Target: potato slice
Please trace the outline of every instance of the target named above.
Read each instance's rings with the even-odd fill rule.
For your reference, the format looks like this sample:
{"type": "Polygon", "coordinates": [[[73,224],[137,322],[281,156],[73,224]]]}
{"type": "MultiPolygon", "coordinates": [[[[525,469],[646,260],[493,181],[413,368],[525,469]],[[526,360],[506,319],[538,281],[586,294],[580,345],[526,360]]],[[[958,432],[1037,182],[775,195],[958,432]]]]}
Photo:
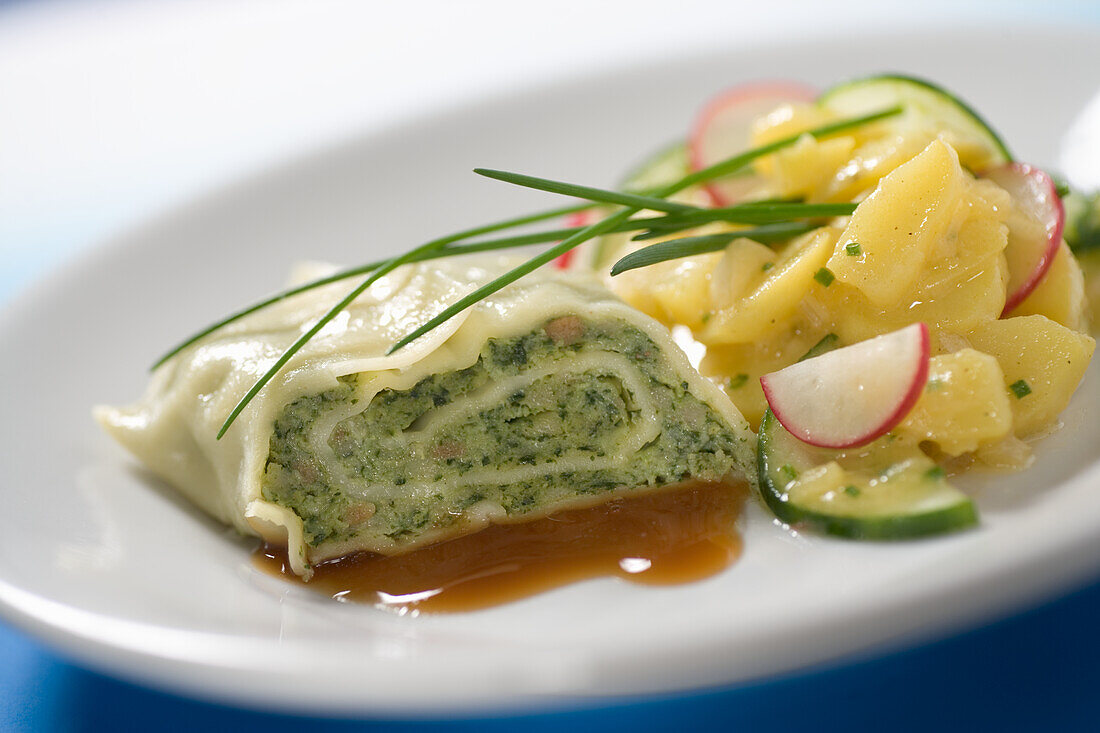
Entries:
{"type": "Polygon", "coordinates": [[[708,344],[748,343],[764,338],[780,324],[790,319],[797,311],[805,296],[822,287],[815,277],[830,255],[839,232],[836,228],[824,227],[807,234],[791,243],[768,272],[768,277],[748,295],[726,308],[715,311],[697,338],[708,344]]]}
{"type": "Polygon", "coordinates": [[[711,274],[723,256],[717,252],[662,262],[648,267],[627,271],[616,277],[607,279],[607,283],[614,293],[633,307],[667,325],[682,324],[694,330],[702,327],[710,310],[711,274]]]}
{"type": "Polygon", "coordinates": [[[832,329],[844,343],[853,343],[903,327],[915,321],[929,323],[933,353],[942,352],[940,337],[941,333],[964,333],[984,322],[998,318],[1004,307],[1007,266],[1003,256],[997,254],[981,262],[973,263],[970,270],[955,273],[966,276],[958,280],[946,280],[907,294],[894,306],[879,309],[857,289],[839,282],[824,290],[820,297],[833,318],[832,329]]]}
{"type": "Polygon", "coordinates": [[[939,140],[931,142],[924,151],[883,178],[873,193],[858,206],[827,265],[839,281],[857,288],[874,306],[885,307],[895,304],[899,293],[907,293],[915,289],[927,261],[939,250],[940,242],[950,233],[966,187],[966,179],[953,149],[939,140]],[[859,255],[849,255],[845,248],[850,244],[860,246],[859,255]]]}
{"type": "Polygon", "coordinates": [[[976,450],[979,446],[999,441],[1011,433],[1013,416],[1009,395],[1004,388],[1004,375],[996,358],[972,349],[964,349],[954,353],[934,357],[930,360],[928,380],[923,393],[914,408],[895,431],[918,441],[929,440],[935,442],[944,453],[955,456],[976,450]]]}
{"type": "Polygon", "coordinates": [[[747,238],[740,238],[731,242],[724,250],[720,260],[711,275],[710,286],[711,309],[716,310],[728,308],[744,297],[765,279],[767,270],[774,264],[778,256],[771,248],[747,238]]]}
{"type": "Polygon", "coordinates": [[[1095,345],[1091,337],[1067,328],[1042,315],[1037,314],[989,321],[970,331],[968,339],[974,348],[996,357],[1001,366],[1013,413],[1014,432],[1019,437],[1024,437],[1048,427],[1066,406],[1085,373],[1095,345]]]}
{"type": "Polygon", "coordinates": [[[710,309],[710,288],[711,274],[720,260],[720,256],[716,254],[705,254],[659,264],[673,265],[665,277],[651,280],[652,295],[660,310],[659,320],[667,324],[683,324],[693,329],[701,328],[710,309]]]}
{"type": "MultiPolygon", "coordinates": [[[[779,106],[770,113],[757,120],[752,129],[752,146],[757,147],[769,144],[791,136],[796,135],[831,122],[836,118],[834,114],[814,104],[796,102],[779,106]]],[[[772,176],[775,170],[775,155],[770,155],[758,159],[752,164],[760,175],[772,176]]]]}
{"type": "Polygon", "coordinates": [[[855,145],[855,139],[847,136],[821,140],[816,139],[810,135],[804,135],[797,143],[774,154],[773,175],[777,183],[778,193],[782,196],[808,196],[828,182],[835,173],[850,157],[855,145]]]}

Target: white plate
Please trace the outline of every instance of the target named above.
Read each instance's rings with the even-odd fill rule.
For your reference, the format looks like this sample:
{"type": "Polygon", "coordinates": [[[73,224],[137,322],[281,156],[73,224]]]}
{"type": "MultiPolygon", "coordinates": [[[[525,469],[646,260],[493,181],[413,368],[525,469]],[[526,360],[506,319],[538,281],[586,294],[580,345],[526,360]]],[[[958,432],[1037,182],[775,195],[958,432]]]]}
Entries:
{"type": "Polygon", "coordinates": [[[1027,32],[1026,54],[1006,31],[884,37],[737,50],[596,76],[441,113],[310,158],[219,194],[96,250],[29,291],[0,316],[3,470],[0,485],[6,510],[0,517],[0,605],[5,618],[87,664],[125,677],[197,695],[265,707],[400,713],[531,706],[744,681],[958,627],[1080,582],[1100,569],[1100,433],[1094,428],[1100,381],[1095,367],[1063,418],[1065,428],[1042,443],[1034,469],[1019,475],[972,478],[984,520],[980,529],[949,538],[893,545],[861,544],[790,535],[755,507],[745,519],[745,557],[722,575],[690,586],[651,589],[609,579],[582,583],[495,609],[463,615],[413,618],[327,600],[252,569],[251,545],[203,517],[139,469],[93,425],[88,412],[94,402],[129,402],[143,389],[149,360],[180,336],[277,286],[291,263],[302,258],[362,262],[458,227],[544,206],[547,198],[472,177],[470,167],[485,165],[606,184],[642,154],[684,133],[698,104],[718,88],[762,74],[823,84],[859,73],[896,68],[934,78],[959,91],[998,124],[1021,157],[1041,163],[1054,160],[1060,134],[1096,89],[1084,71],[1100,67],[1100,37],[1056,29],[1027,32]]]}

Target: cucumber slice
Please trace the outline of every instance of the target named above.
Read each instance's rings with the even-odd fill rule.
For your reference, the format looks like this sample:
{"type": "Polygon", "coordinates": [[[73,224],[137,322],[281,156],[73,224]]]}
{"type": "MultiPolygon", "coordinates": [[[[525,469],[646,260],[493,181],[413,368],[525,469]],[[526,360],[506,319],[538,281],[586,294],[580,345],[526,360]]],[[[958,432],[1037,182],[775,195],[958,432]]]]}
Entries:
{"type": "Polygon", "coordinates": [[[768,409],[760,425],[758,451],[758,469],[762,494],[770,509],[785,523],[809,525],[828,534],[857,539],[893,540],[932,535],[965,528],[977,524],[977,514],[971,499],[947,483],[941,469],[914,445],[905,445],[889,436],[854,451],[839,451],[813,448],[790,435],[768,409]]]}
{"type": "Polygon", "coordinates": [[[677,142],[663,148],[650,156],[628,173],[621,182],[621,189],[634,192],[644,191],[661,187],[679,180],[690,172],[689,152],[685,142],[677,142]]]}
{"type": "Polygon", "coordinates": [[[818,98],[817,103],[843,116],[855,116],[901,104],[907,109],[904,114],[879,123],[894,126],[910,124],[918,120],[928,121],[937,128],[951,131],[962,141],[979,145],[985,148],[988,158],[983,164],[990,166],[1013,162],[1013,157],[1002,139],[976,111],[956,96],[931,82],[908,76],[893,74],[885,74],[839,84],[826,91],[818,98]]]}
{"type": "Polygon", "coordinates": [[[1063,234],[1065,241],[1076,254],[1089,250],[1100,250],[1100,192],[1087,195],[1076,192],[1070,192],[1062,198],[1065,209],[1065,228],[1063,234]]]}

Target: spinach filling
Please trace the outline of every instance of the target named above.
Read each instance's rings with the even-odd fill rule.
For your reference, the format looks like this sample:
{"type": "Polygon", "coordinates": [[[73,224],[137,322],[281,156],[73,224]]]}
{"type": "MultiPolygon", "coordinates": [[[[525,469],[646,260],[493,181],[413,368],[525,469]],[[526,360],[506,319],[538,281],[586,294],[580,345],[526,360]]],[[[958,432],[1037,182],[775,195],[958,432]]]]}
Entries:
{"type": "Polygon", "coordinates": [[[326,412],[356,403],[359,374],[341,378],[339,387],[289,403],[276,419],[262,486],[263,497],[291,509],[303,520],[306,542],[312,546],[366,536],[400,542],[414,540],[420,533],[453,525],[470,506],[489,500],[511,515],[521,515],[576,498],[624,488],[665,485],[691,477],[715,480],[735,468],[736,445],[745,440],[708,406],[692,395],[673,369],[664,363],[658,346],[636,327],[620,322],[585,322],[567,317],[520,337],[488,340],[475,364],[463,370],[431,375],[405,391],[381,390],[363,410],[337,423],[326,441],[333,454],[323,459],[313,454],[309,441],[313,423],[326,412]],[[624,356],[639,373],[659,414],[657,435],[640,447],[629,443],[647,421],[624,379],[606,369],[570,370],[569,361],[585,354],[609,351],[624,356]],[[502,384],[536,371],[521,385],[471,412],[455,409],[502,384]]]}

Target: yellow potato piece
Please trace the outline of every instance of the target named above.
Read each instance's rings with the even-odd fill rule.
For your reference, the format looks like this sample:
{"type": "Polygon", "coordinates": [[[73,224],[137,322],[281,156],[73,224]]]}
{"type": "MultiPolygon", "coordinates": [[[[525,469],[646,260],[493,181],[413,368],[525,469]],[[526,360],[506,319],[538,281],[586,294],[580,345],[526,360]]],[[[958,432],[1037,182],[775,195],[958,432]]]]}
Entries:
{"type": "Polygon", "coordinates": [[[997,254],[958,272],[961,278],[955,281],[944,280],[901,296],[897,302],[887,307],[877,307],[856,288],[836,282],[819,296],[832,317],[830,327],[844,343],[854,343],[901,328],[915,322],[922,321],[929,325],[933,353],[941,353],[941,336],[945,333],[958,334],[965,333],[980,324],[999,317],[1004,307],[1007,269],[1003,256],[997,254]]]}
{"type": "Polygon", "coordinates": [[[1007,194],[1000,189],[983,181],[971,181],[966,194],[961,201],[950,229],[936,242],[932,256],[920,278],[916,293],[919,300],[927,300],[931,292],[949,283],[964,283],[983,269],[987,268],[989,258],[994,257],[1007,263],[1004,254],[1008,240],[1008,229],[1004,221],[1008,203],[1007,194]],[[997,198],[987,198],[985,194],[997,194],[997,198]]]}
{"type": "Polygon", "coordinates": [[[1086,300],[1084,275],[1073,254],[1066,243],[1062,241],[1047,273],[1032,293],[1011,312],[1009,316],[1019,316],[1036,314],[1044,316],[1070,329],[1081,330],[1084,323],[1084,317],[1087,304],[1086,300]]]}
{"type": "Polygon", "coordinates": [[[813,327],[802,319],[796,318],[774,330],[767,338],[750,343],[709,346],[699,368],[701,373],[716,380],[755,430],[768,406],[759,382],[759,377],[794,363],[824,336],[826,332],[813,327]]]}
{"type": "Polygon", "coordinates": [[[795,145],[774,153],[772,174],[776,183],[776,190],[780,196],[809,195],[829,181],[837,169],[848,160],[855,145],[855,140],[848,136],[826,139],[820,141],[809,135],[804,135],[795,145]]]}
{"type": "Polygon", "coordinates": [[[747,343],[763,338],[796,313],[803,298],[813,290],[823,288],[814,278],[832,252],[839,231],[828,226],[807,234],[791,243],[778,259],[774,267],[768,270],[766,279],[748,295],[726,308],[715,310],[698,336],[699,340],[707,344],[747,343]]]}
{"type": "Polygon", "coordinates": [[[630,305],[667,325],[682,324],[694,329],[700,329],[711,309],[710,296],[711,275],[722,256],[719,252],[671,260],[647,267],[628,271],[608,280],[612,290],[630,305]]]}
{"type": "Polygon", "coordinates": [[[1004,388],[1004,376],[996,358],[972,349],[964,349],[955,353],[933,357],[930,361],[928,383],[914,408],[894,431],[917,441],[934,441],[944,453],[955,456],[976,450],[981,445],[994,443],[1011,434],[1013,415],[1008,393],[1004,388]]]}
{"type": "Polygon", "coordinates": [[[929,325],[934,352],[955,351],[940,344],[942,333],[963,333],[985,321],[998,318],[1003,310],[1008,273],[1003,253],[1007,242],[1006,219],[1011,201],[1005,192],[988,181],[977,181],[961,171],[944,143],[937,143],[886,178],[873,196],[862,203],[839,240],[827,265],[838,280],[818,296],[831,317],[830,327],[846,343],[857,342],[922,320],[929,325]],[[887,198],[913,191],[917,178],[901,179],[907,171],[941,181],[945,170],[953,193],[939,198],[937,219],[924,220],[912,230],[904,222],[911,209],[891,207],[887,198]],[[908,259],[910,270],[897,269],[908,259]]]}
{"type": "Polygon", "coordinates": [[[763,146],[826,124],[835,120],[835,114],[813,103],[794,102],[781,105],[769,113],[758,118],[752,127],[751,138],[753,147],[763,146]]]}
{"type": "Polygon", "coordinates": [[[1013,428],[1017,437],[1024,437],[1040,431],[1049,426],[1066,406],[1085,373],[1095,345],[1091,337],[1069,329],[1041,315],[1029,315],[989,321],[971,330],[967,337],[974,348],[996,357],[1001,366],[1013,414],[1013,428]]]}
{"type": "Polygon", "coordinates": [[[962,134],[948,125],[928,124],[928,118],[919,115],[900,121],[901,125],[893,125],[896,130],[900,129],[902,134],[908,137],[918,138],[923,136],[929,139],[937,137],[952,147],[958,153],[961,164],[973,171],[981,171],[1000,161],[999,152],[992,148],[985,139],[978,139],[962,134]]]}
{"type": "Polygon", "coordinates": [[[839,281],[859,289],[873,305],[884,307],[896,302],[898,294],[913,290],[926,263],[952,228],[965,188],[965,179],[956,154],[949,146],[938,140],[929,144],[924,151],[883,178],[873,193],[859,205],[838,242],[837,250],[829,260],[828,266],[839,281]],[[849,256],[844,249],[848,244],[858,244],[862,250],[858,256],[849,256]]]}
{"type": "Polygon", "coordinates": [[[940,139],[956,151],[962,165],[973,171],[981,171],[990,166],[990,149],[984,143],[963,139],[950,131],[927,126],[915,120],[891,119],[875,125],[870,125],[851,132],[858,145],[851,159],[838,169],[834,178],[815,195],[812,199],[833,201],[850,200],[871,189],[883,176],[915,156],[934,140],[940,139]]]}
{"type": "Polygon", "coordinates": [[[746,238],[739,238],[730,243],[723,252],[721,258],[712,273],[710,284],[710,298],[712,310],[728,308],[746,295],[766,278],[766,266],[770,263],[774,264],[777,258],[776,252],[764,245],[746,238]]]}
{"type": "Polygon", "coordinates": [[[812,201],[841,201],[858,200],[874,189],[883,177],[921,152],[935,139],[935,135],[901,135],[891,134],[884,137],[871,138],[855,149],[850,159],[840,166],[830,180],[807,198],[812,201]]]}
{"type": "MultiPolygon", "coordinates": [[[[604,282],[611,290],[630,305],[669,326],[679,324],[695,329],[701,328],[712,309],[710,298],[712,273],[722,258],[722,253],[708,253],[666,261],[631,270],[614,277],[605,272],[604,282]]],[[[638,249],[670,239],[729,231],[731,227],[724,223],[714,223],[663,237],[642,241],[631,241],[632,233],[611,236],[601,259],[608,268],[620,258],[638,249]],[[613,255],[608,254],[607,249],[615,250],[613,255]]],[[[657,213],[645,211],[645,215],[657,213]]]]}
{"type": "Polygon", "coordinates": [[[693,329],[701,328],[710,305],[710,284],[711,274],[721,257],[716,254],[708,254],[671,261],[676,266],[667,278],[653,282],[653,297],[664,313],[664,317],[660,319],[666,323],[676,323],[683,324],[693,329]]]}

